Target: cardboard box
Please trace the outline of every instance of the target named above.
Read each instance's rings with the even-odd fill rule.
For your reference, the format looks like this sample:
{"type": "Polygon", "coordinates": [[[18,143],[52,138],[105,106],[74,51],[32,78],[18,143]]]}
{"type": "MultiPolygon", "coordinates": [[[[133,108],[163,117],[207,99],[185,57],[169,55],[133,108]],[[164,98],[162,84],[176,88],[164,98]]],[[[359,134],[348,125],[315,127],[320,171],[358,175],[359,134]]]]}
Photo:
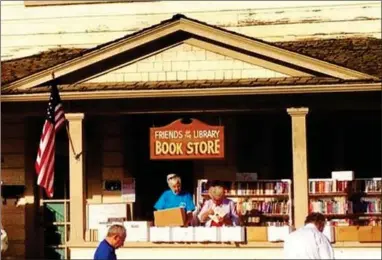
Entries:
{"type": "MultiPolygon", "coordinates": [[[[111,225],[110,223],[106,223],[104,224],[99,224],[97,231],[98,234],[97,239],[98,241],[102,241],[107,236],[108,230],[111,225]]],[[[94,241],[94,239],[92,229],[90,229],[90,241],[94,241]]]]}
{"type": "Polygon", "coordinates": [[[170,209],[154,211],[154,225],[157,227],[174,227],[178,226],[179,227],[184,226],[186,223],[186,213],[184,209],[185,208],[173,208],[171,209],[170,209]]]}
{"type": "Polygon", "coordinates": [[[336,227],[335,228],[335,239],[337,242],[354,241],[358,241],[359,237],[358,233],[358,226],[338,226],[336,227]]]}
{"type": "Polygon", "coordinates": [[[352,171],[332,171],[332,179],[342,181],[350,181],[354,180],[354,172],[352,171]]]}
{"type": "Polygon", "coordinates": [[[195,232],[195,241],[198,242],[218,242],[219,240],[219,229],[216,227],[196,227],[194,228],[195,232]]]}
{"type": "Polygon", "coordinates": [[[359,231],[358,236],[359,234],[359,242],[380,242],[382,241],[381,236],[381,231],[382,227],[380,226],[361,226],[363,227],[359,227],[359,231]]]}
{"type": "Polygon", "coordinates": [[[268,241],[267,231],[267,227],[266,227],[260,226],[262,227],[246,227],[246,238],[248,242],[254,241],[258,242],[263,241],[263,242],[268,241]]]}
{"type": "Polygon", "coordinates": [[[172,235],[171,240],[174,242],[194,242],[195,240],[194,227],[172,227],[171,230],[172,235]]]}
{"type": "Polygon", "coordinates": [[[148,242],[149,240],[150,227],[150,223],[145,221],[125,221],[123,224],[126,229],[127,234],[126,239],[127,242],[148,242]]]}
{"type": "Polygon", "coordinates": [[[268,241],[273,242],[279,242],[284,241],[291,231],[291,227],[289,226],[269,226],[267,230],[267,233],[268,241]]]}
{"type": "Polygon", "coordinates": [[[171,227],[150,227],[150,232],[149,239],[150,237],[150,242],[171,242],[171,227]]]}
{"type": "Polygon", "coordinates": [[[244,242],[245,240],[245,228],[243,227],[238,226],[234,227],[220,227],[220,241],[223,242],[244,242]]]}

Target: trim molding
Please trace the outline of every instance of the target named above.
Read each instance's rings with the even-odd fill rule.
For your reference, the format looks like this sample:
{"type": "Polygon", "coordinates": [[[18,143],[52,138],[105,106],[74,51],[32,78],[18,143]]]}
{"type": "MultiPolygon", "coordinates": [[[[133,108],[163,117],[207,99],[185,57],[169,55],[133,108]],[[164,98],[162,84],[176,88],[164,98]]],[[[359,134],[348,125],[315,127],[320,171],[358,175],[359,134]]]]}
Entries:
{"type": "MultiPolygon", "coordinates": [[[[111,99],[147,98],[185,97],[212,96],[231,96],[254,95],[269,95],[284,94],[327,93],[356,92],[365,92],[380,91],[382,87],[382,83],[370,83],[366,84],[347,84],[317,85],[276,86],[256,87],[242,87],[220,88],[192,89],[161,89],[157,90],[153,89],[143,90],[112,90],[96,91],[82,92],[78,91],[64,92],[60,94],[62,100],[88,100],[111,99]]],[[[18,94],[1,95],[1,102],[25,102],[46,101],[49,97],[49,92],[44,93],[18,94]]]]}

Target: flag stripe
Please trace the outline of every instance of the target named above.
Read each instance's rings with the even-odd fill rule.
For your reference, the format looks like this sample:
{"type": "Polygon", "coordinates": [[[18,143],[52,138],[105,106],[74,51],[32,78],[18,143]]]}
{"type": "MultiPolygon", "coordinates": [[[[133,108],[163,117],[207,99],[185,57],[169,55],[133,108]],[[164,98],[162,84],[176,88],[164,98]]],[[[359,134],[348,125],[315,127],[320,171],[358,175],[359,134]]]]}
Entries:
{"type": "Polygon", "coordinates": [[[54,177],[55,155],[55,139],[57,131],[61,129],[65,124],[66,120],[64,111],[59,94],[58,89],[56,85],[52,85],[51,89],[51,93],[48,105],[46,117],[43,127],[36,159],[35,165],[35,169],[38,176],[37,180],[37,184],[45,189],[47,196],[51,198],[54,194],[54,177]]]}

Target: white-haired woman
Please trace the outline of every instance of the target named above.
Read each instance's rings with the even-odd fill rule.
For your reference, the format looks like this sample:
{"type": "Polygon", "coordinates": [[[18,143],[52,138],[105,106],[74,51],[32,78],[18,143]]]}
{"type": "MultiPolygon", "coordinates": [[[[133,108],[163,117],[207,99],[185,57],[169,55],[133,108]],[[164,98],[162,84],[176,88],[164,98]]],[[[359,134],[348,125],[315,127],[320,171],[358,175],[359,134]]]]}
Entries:
{"type": "Polygon", "coordinates": [[[174,174],[169,174],[167,177],[167,182],[170,189],[165,191],[163,193],[153,207],[157,210],[161,210],[180,207],[184,208],[187,214],[189,223],[192,219],[192,212],[196,209],[190,193],[181,190],[181,179],[178,175],[174,174]]]}

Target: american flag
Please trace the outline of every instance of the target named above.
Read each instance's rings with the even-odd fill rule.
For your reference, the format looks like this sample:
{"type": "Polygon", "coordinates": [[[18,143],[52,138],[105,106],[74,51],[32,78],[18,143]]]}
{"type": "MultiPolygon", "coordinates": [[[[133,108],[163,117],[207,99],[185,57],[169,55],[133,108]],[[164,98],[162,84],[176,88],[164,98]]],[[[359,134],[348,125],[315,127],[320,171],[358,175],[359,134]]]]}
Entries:
{"type": "Polygon", "coordinates": [[[66,120],[61,100],[59,94],[57,86],[54,83],[51,87],[51,92],[49,101],[47,111],[45,122],[43,128],[36,160],[35,165],[36,172],[38,177],[37,182],[38,185],[44,188],[48,197],[53,197],[54,172],[55,156],[55,140],[56,132],[60,130],[60,128],[64,126],[66,122],[66,120]]]}

